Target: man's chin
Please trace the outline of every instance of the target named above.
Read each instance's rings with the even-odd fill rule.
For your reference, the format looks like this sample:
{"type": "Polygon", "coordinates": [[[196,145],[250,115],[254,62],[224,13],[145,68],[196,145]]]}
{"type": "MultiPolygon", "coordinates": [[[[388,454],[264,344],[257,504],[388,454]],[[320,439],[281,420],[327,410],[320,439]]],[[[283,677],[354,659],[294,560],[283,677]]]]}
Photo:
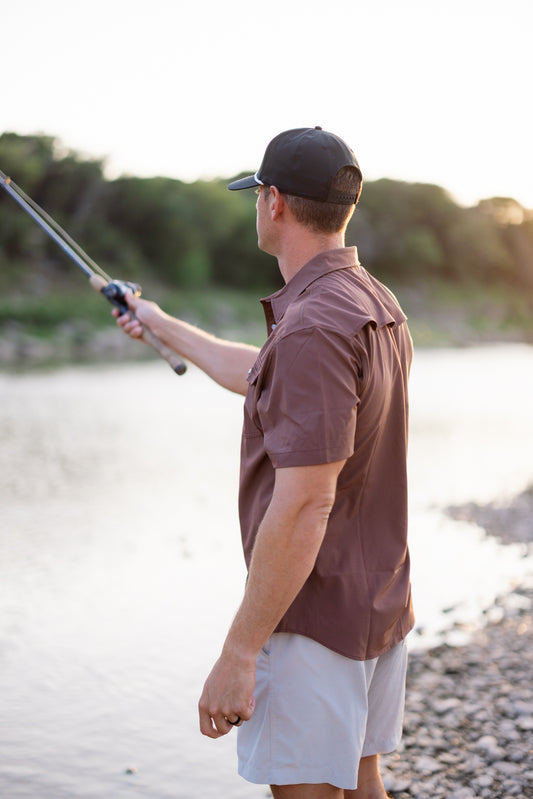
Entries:
{"type": "Polygon", "coordinates": [[[275,257],[275,252],[273,252],[271,247],[269,247],[267,243],[262,241],[261,239],[258,239],[258,244],[257,242],[258,249],[267,254],[275,257]]]}

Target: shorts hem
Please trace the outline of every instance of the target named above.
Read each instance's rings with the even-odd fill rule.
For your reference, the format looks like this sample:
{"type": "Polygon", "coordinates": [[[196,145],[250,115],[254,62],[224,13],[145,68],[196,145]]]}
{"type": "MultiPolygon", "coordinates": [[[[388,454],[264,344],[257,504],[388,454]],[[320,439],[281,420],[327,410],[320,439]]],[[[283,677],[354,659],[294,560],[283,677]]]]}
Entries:
{"type": "Polygon", "coordinates": [[[311,771],[306,771],[302,769],[295,770],[293,767],[281,768],[271,772],[262,771],[254,772],[254,770],[239,766],[238,772],[241,777],[252,784],[277,785],[312,784],[329,784],[341,789],[348,790],[355,790],[357,787],[357,775],[342,775],[323,772],[311,771]]]}
{"type": "Polygon", "coordinates": [[[401,741],[401,735],[397,738],[391,739],[379,742],[365,742],[363,749],[361,753],[361,758],[370,756],[388,754],[394,752],[398,747],[401,741]]]}

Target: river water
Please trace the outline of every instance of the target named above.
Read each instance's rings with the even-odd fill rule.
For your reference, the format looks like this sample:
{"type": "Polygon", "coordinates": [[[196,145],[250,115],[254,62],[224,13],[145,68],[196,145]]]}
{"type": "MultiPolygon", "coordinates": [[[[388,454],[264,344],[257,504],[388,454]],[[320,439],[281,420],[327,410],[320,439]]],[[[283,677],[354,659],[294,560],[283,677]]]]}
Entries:
{"type": "MultiPolygon", "coordinates": [[[[196,702],[242,593],[244,574],[236,510],[237,478],[242,399],[221,389],[194,368],[179,379],[160,361],[125,366],[66,368],[57,371],[0,376],[0,795],[5,799],[126,799],[192,799],[266,797],[266,788],[245,783],[236,774],[233,734],[216,742],[203,738],[197,730],[196,702]]],[[[518,546],[501,546],[474,525],[450,520],[443,510],[450,504],[510,499],[533,481],[533,349],[524,345],[505,345],[461,350],[417,351],[411,381],[412,428],[410,450],[411,508],[410,530],[417,632],[411,636],[411,647],[430,647],[452,623],[476,624],[496,595],[509,589],[533,568],[518,546]]]]}

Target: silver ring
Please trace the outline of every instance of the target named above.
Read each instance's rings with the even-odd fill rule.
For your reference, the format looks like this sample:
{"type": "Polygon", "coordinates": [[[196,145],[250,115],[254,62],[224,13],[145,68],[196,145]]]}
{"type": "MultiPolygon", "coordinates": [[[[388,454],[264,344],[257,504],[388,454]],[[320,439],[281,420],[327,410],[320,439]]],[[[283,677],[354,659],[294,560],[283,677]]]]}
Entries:
{"type": "Polygon", "coordinates": [[[240,716],[237,716],[237,719],[234,721],[232,721],[227,718],[228,723],[234,726],[239,724],[241,720],[240,716]]]}

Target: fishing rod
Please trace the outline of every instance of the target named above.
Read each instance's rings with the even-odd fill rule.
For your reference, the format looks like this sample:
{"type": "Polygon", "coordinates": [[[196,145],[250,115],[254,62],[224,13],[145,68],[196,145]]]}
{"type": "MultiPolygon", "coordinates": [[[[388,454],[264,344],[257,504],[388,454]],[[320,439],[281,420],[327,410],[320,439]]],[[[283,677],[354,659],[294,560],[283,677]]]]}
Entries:
{"type": "MultiPolygon", "coordinates": [[[[128,313],[133,321],[137,318],[129,308],[126,301],[126,292],[130,291],[136,296],[141,296],[141,287],[137,284],[131,282],[113,279],[68,235],[64,229],[0,169],[0,182],[4,189],[37,224],[66,254],[84,273],[88,277],[90,285],[97,291],[104,295],[108,301],[123,313],[128,313]]],[[[141,338],[162,356],[179,376],[186,372],[186,364],[147,327],[143,325],[143,332],[141,338]]]]}

